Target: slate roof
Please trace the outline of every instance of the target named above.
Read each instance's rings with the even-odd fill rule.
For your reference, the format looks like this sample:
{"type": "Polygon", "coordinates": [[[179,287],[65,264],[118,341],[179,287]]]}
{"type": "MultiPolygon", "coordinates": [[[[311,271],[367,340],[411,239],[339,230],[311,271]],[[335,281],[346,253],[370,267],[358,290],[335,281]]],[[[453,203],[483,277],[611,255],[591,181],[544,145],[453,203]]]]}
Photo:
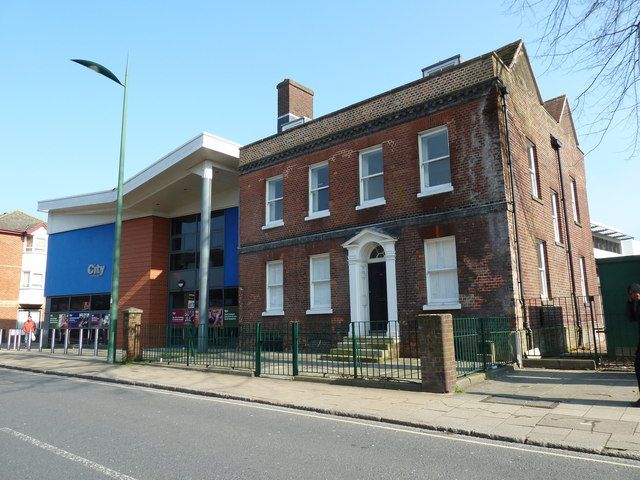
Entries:
{"type": "Polygon", "coordinates": [[[14,211],[12,212],[8,212],[0,215],[0,230],[23,233],[21,232],[27,232],[40,225],[46,225],[46,222],[38,218],[28,215],[21,211],[14,211]]]}

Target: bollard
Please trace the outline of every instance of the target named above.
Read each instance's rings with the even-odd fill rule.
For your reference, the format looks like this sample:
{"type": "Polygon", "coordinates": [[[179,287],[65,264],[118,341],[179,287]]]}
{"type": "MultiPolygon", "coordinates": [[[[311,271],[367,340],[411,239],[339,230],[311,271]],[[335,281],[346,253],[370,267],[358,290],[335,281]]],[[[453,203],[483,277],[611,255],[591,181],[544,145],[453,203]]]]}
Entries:
{"type": "Polygon", "coordinates": [[[95,358],[98,354],[98,346],[99,330],[97,327],[94,331],[95,336],[94,341],[94,356],[95,358]]]}
{"type": "Polygon", "coordinates": [[[67,354],[68,352],[69,331],[68,327],[65,331],[64,346],[64,354],[67,354]]]}
{"type": "Polygon", "coordinates": [[[78,352],[78,356],[82,356],[84,333],[84,329],[82,328],[80,328],[79,333],[79,339],[78,352]]]}
{"type": "Polygon", "coordinates": [[[51,342],[50,351],[52,354],[55,352],[55,341],[56,329],[52,329],[50,333],[51,342]]]}
{"type": "Polygon", "coordinates": [[[43,329],[40,329],[39,342],[39,347],[38,351],[41,352],[42,352],[43,346],[43,329]]]}

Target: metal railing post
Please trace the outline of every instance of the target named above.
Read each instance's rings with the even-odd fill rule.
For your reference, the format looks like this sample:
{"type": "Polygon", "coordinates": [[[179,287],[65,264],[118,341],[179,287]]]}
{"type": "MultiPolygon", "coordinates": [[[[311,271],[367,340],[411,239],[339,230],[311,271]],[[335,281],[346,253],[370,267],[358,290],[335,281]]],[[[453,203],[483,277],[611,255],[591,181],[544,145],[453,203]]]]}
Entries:
{"type": "Polygon", "coordinates": [[[261,373],[261,361],[262,339],[262,334],[260,321],[256,323],[255,334],[256,337],[255,342],[255,376],[259,377],[261,373]]]}
{"type": "Polygon", "coordinates": [[[83,347],[84,333],[84,329],[82,328],[80,328],[79,333],[79,341],[78,352],[78,356],[81,356],[82,354],[83,347]]]}
{"type": "Polygon", "coordinates": [[[594,342],[594,350],[596,361],[596,366],[599,367],[601,366],[601,360],[599,356],[598,349],[598,339],[596,330],[595,325],[594,311],[593,304],[596,298],[592,295],[588,296],[589,304],[590,316],[592,331],[594,342]]]}
{"type": "Polygon", "coordinates": [[[50,332],[51,337],[50,338],[50,353],[52,353],[52,355],[55,351],[55,343],[56,329],[51,329],[50,332]]]}
{"type": "Polygon", "coordinates": [[[39,340],[39,352],[42,352],[43,344],[43,329],[40,329],[39,340]]]}
{"type": "Polygon", "coordinates": [[[298,363],[298,344],[299,324],[295,321],[292,325],[292,351],[293,375],[296,376],[299,374],[298,363]]]}
{"type": "Polygon", "coordinates": [[[2,329],[0,329],[0,349],[2,348],[2,344],[3,334],[4,330],[2,329]]]}
{"type": "Polygon", "coordinates": [[[99,329],[97,328],[95,329],[94,330],[94,334],[95,338],[94,339],[94,357],[98,355],[98,347],[99,329]]]}
{"type": "Polygon", "coordinates": [[[355,323],[351,323],[352,331],[351,339],[352,345],[352,353],[353,369],[354,378],[358,378],[358,350],[357,352],[358,343],[356,337],[355,327],[355,323]]]}
{"type": "Polygon", "coordinates": [[[487,371],[487,347],[485,335],[485,327],[484,322],[485,318],[481,317],[480,319],[479,317],[480,323],[481,344],[480,342],[483,366],[483,370],[487,371]]]}
{"type": "Polygon", "coordinates": [[[64,346],[64,354],[66,354],[68,353],[69,335],[70,331],[68,327],[65,331],[64,346]]]}

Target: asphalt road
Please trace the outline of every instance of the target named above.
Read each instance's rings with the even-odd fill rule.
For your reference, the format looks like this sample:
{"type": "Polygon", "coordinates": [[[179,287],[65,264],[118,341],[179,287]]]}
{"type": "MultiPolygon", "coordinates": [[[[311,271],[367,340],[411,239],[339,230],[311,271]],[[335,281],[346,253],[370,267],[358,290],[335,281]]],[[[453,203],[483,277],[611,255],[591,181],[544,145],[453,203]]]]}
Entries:
{"type": "Polygon", "coordinates": [[[640,479],[640,462],[504,443],[286,409],[154,390],[0,369],[0,479],[103,479],[107,478],[147,480],[174,479],[436,479],[581,479],[640,479]]]}

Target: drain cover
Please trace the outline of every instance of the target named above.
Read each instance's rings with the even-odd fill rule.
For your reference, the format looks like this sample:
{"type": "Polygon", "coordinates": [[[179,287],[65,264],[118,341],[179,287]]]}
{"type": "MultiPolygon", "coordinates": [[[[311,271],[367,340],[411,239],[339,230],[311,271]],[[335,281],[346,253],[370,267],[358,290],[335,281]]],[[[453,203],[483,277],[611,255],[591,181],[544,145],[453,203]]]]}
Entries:
{"type": "Polygon", "coordinates": [[[491,403],[513,405],[517,405],[531,407],[541,408],[552,409],[558,406],[559,402],[556,402],[541,400],[531,397],[530,398],[524,397],[516,397],[491,396],[482,400],[482,402],[491,403]]]}

